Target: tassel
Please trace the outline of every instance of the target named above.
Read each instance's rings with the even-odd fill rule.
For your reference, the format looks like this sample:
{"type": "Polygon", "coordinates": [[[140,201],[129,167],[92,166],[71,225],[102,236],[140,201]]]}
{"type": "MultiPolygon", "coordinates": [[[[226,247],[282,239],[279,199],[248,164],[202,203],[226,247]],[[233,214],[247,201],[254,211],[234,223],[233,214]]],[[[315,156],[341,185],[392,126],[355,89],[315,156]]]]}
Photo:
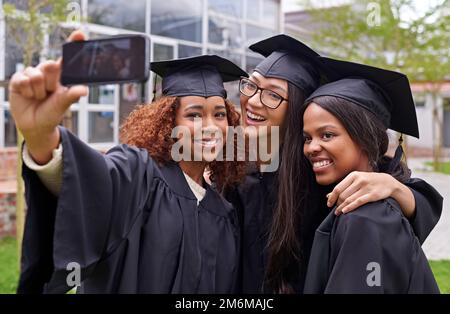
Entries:
{"type": "Polygon", "coordinates": [[[154,101],[156,97],[156,93],[157,79],[158,76],[155,74],[154,80],[153,93],[152,101],[150,102],[153,102],[154,101]]]}
{"type": "Polygon", "coordinates": [[[399,140],[399,144],[396,150],[393,158],[390,163],[389,168],[389,172],[387,173],[393,173],[394,169],[396,169],[399,164],[404,153],[402,145],[403,141],[403,134],[401,134],[399,140]]]}

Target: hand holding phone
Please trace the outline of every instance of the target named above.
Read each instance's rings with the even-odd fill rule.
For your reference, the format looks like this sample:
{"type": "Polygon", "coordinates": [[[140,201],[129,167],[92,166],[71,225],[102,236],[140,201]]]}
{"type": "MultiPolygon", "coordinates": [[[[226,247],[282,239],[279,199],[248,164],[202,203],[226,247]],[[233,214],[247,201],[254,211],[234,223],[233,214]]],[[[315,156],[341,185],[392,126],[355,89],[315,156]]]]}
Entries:
{"type": "MultiPolygon", "coordinates": [[[[63,86],[60,82],[61,68],[61,60],[56,61],[48,60],[35,67],[27,67],[25,70],[16,72],[12,77],[9,84],[9,97],[10,109],[16,125],[23,135],[29,152],[37,164],[46,164],[52,157],[52,150],[58,146],[60,139],[57,126],[63,118],[65,111],[74,103],[78,101],[80,97],[87,95],[89,89],[85,86],[79,85],[68,87],[63,86]]],[[[84,40],[84,35],[81,31],[76,31],[71,34],[69,40],[84,40]]]]}

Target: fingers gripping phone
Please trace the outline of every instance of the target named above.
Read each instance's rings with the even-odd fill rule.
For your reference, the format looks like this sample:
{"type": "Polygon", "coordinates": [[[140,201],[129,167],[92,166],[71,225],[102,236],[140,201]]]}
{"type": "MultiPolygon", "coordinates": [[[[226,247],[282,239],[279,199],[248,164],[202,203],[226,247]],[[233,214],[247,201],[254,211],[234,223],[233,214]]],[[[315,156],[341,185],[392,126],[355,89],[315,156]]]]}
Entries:
{"type": "Polygon", "coordinates": [[[86,84],[90,85],[115,83],[134,82],[143,82],[148,80],[150,68],[150,41],[148,37],[144,35],[121,35],[111,37],[85,41],[80,41],[70,42],[63,45],[63,54],[61,81],[62,85],[86,84]]]}

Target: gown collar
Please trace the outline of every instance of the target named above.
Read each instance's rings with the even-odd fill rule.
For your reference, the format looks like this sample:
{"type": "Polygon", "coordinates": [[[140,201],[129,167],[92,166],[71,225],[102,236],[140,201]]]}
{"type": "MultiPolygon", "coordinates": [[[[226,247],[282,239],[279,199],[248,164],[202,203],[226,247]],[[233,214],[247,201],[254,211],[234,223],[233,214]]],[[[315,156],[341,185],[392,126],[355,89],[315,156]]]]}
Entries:
{"type": "Polygon", "coordinates": [[[182,171],[177,162],[169,162],[160,168],[165,180],[170,187],[175,193],[188,199],[197,200],[196,196],[194,194],[190,188],[182,171]]]}
{"type": "MultiPolygon", "coordinates": [[[[170,162],[160,168],[163,175],[164,179],[173,191],[177,194],[183,197],[195,201],[196,204],[198,200],[190,188],[184,175],[177,162],[170,162]]],[[[229,216],[233,211],[232,205],[225,201],[216,190],[212,188],[209,184],[205,183],[205,187],[206,191],[205,195],[198,205],[206,210],[219,216],[229,217],[229,216]]]]}

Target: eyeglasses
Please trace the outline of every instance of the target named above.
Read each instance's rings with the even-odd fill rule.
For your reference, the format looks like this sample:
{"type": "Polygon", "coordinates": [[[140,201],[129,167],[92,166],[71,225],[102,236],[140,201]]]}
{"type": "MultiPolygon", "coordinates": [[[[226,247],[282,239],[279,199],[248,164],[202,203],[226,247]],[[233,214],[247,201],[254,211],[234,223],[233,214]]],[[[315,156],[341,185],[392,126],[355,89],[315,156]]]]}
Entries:
{"type": "Polygon", "coordinates": [[[260,96],[260,100],[262,104],[272,109],[276,109],[282,102],[288,100],[277,93],[269,89],[261,88],[256,84],[249,79],[242,77],[240,81],[239,87],[240,93],[248,97],[254,96],[259,90],[261,91],[260,96]]]}

